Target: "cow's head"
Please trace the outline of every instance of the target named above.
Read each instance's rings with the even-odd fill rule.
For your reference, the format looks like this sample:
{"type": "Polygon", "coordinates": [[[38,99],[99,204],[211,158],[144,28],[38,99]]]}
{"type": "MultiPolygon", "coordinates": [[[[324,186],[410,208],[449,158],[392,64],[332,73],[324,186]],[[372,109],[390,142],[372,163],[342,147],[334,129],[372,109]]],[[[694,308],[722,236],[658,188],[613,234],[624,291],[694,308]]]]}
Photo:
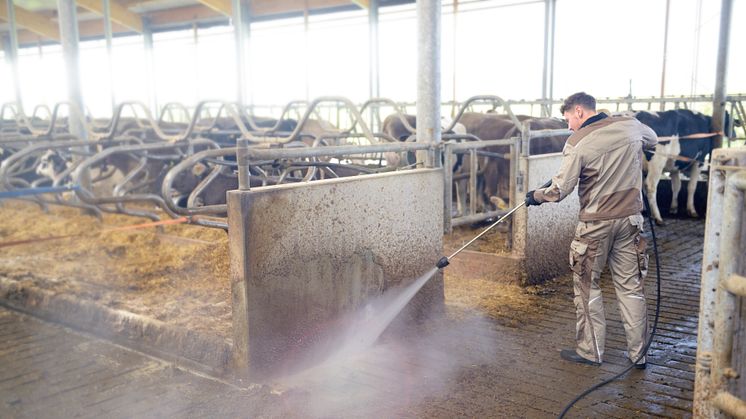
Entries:
{"type": "Polygon", "coordinates": [[[69,167],[70,163],[65,160],[59,153],[58,151],[52,150],[47,150],[40,158],[39,163],[35,171],[39,175],[54,180],[59,176],[59,174],[69,167]]]}

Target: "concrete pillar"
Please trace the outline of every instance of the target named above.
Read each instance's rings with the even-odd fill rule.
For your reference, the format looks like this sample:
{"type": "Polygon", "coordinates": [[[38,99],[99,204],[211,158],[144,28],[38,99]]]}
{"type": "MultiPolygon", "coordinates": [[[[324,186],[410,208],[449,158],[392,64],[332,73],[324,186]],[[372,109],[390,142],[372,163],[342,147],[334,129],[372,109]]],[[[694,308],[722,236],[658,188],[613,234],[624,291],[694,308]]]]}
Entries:
{"type": "Polygon", "coordinates": [[[116,105],[116,99],[114,86],[114,82],[112,50],[112,27],[111,23],[110,0],[103,0],[103,18],[105,38],[106,42],[107,60],[107,65],[109,77],[109,85],[112,108],[112,116],[116,105]]]}
{"type": "MultiPolygon", "coordinates": [[[[544,57],[543,66],[542,89],[542,99],[551,101],[553,94],[553,79],[554,57],[555,20],[556,0],[545,0],[545,20],[544,43],[544,57]]],[[[551,105],[543,105],[541,115],[547,117],[551,116],[551,105]]]]}
{"type": "MultiPolygon", "coordinates": [[[[440,143],[441,139],[440,114],[440,106],[441,98],[440,94],[441,86],[440,49],[441,45],[441,0],[417,0],[418,39],[417,128],[417,142],[423,142],[440,143]]],[[[436,160],[432,158],[430,153],[418,152],[417,162],[424,162],[425,167],[433,167],[440,162],[439,155],[436,160]]]]}
{"type": "Polygon", "coordinates": [[[143,36],[146,71],[146,83],[148,91],[148,105],[150,108],[154,118],[158,118],[158,105],[156,89],[155,74],[154,47],[153,34],[148,19],[143,18],[143,36]]]}
{"type": "Polygon", "coordinates": [[[82,92],[80,73],[79,46],[79,39],[76,4],[74,0],[57,0],[58,10],[58,17],[62,47],[66,73],[66,78],[68,93],[68,100],[71,104],[70,115],[70,132],[74,135],[83,140],[87,139],[87,131],[84,123],[85,113],[85,109],[82,92]]]}
{"type": "MultiPolygon", "coordinates": [[[[725,123],[726,87],[728,57],[730,30],[732,7],[732,0],[722,0],[718,52],[716,75],[716,82],[713,100],[713,129],[716,131],[724,131],[725,123]]],[[[716,148],[722,147],[722,136],[714,137],[713,146],[716,148]]]]}
{"type": "Polygon", "coordinates": [[[14,0],[7,0],[8,30],[9,34],[4,43],[4,47],[7,59],[10,63],[13,80],[14,92],[15,100],[18,105],[19,111],[23,113],[23,105],[20,84],[20,75],[18,67],[18,53],[17,30],[15,18],[14,0]]]}
{"type": "Polygon", "coordinates": [[[250,0],[232,0],[231,2],[233,11],[232,20],[234,31],[234,38],[236,54],[237,90],[237,100],[239,104],[243,106],[249,104],[253,101],[250,94],[248,85],[250,78],[248,70],[248,59],[250,35],[250,24],[251,20],[250,5],[250,0]]]}

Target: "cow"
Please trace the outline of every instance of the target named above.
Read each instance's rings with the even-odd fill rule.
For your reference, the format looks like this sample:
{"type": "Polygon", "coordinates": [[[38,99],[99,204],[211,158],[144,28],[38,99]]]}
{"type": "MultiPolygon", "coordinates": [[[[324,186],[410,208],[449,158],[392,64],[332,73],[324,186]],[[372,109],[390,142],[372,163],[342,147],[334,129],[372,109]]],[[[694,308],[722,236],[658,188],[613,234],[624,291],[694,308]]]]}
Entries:
{"type": "MultiPolygon", "coordinates": [[[[478,204],[479,206],[506,209],[510,194],[510,145],[488,147],[486,151],[497,157],[487,160],[484,169],[484,184],[482,190],[482,198],[478,204]]],[[[508,115],[489,113],[464,113],[459,121],[464,124],[467,132],[483,140],[496,140],[520,137],[521,133],[519,129],[508,115]]],[[[555,136],[535,139],[530,142],[529,154],[534,155],[561,152],[567,139],[568,135],[555,136]]],[[[566,129],[567,125],[564,121],[554,118],[538,118],[517,114],[516,118],[521,122],[528,120],[530,130],[557,129],[566,129]]]]}
{"type": "MultiPolygon", "coordinates": [[[[396,113],[385,117],[382,127],[383,134],[392,139],[403,142],[409,140],[415,134],[407,128],[402,121],[403,117],[409,125],[409,126],[416,129],[416,116],[407,114],[400,116],[396,113]]],[[[469,173],[469,162],[463,160],[462,156],[460,153],[454,161],[451,169],[455,176],[454,183],[456,190],[457,213],[463,216],[465,209],[468,178],[462,175],[469,173]]],[[[384,156],[387,166],[399,168],[412,166],[416,164],[416,154],[413,152],[404,152],[400,153],[392,152],[386,152],[384,156]]],[[[443,134],[448,134],[467,135],[466,129],[462,123],[456,123],[450,131],[444,131],[443,134]]],[[[452,125],[452,121],[444,116],[441,120],[441,129],[444,130],[452,125]]]]}
{"type": "MultiPolygon", "coordinates": [[[[656,201],[657,193],[657,186],[664,172],[670,172],[672,195],[672,200],[670,210],[673,214],[678,212],[678,197],[681,187],[681,172],[685,173],[689,179],[687,191],[687,214],[691,217],[698,217],[694,204],[694,196],[699,178],[699,174],[706,157],[713,150],[713,138],[719,133],[713,132],[712,117],[686,109],[677,109],[659,112],[640,111],[635,113],[635,118],[652,128],[660,138],[654,153],[646,153],[647,166],[647,175],[645,179],[645,184],[651,215],[659,226],[664,224],[656,201]]],[[[726,127],[730,116],[726,114],[726,127]]],[[[728,136],[734,136],[734,132],[730,132],[728,136]]]]}
{"type": "MultiPolygon", "coordinates": [[[[404,118],[411,128],[416,129],[416,116],[407,114],[399,116],[398,114],[393,114],[386,117],[382,125],[382,131],[384,135],[393,140],[404,142],[413,137],[414,133],[407,128],[402,121],[404,118]]],[[[398,168],[411,166],[416,163],[416,157],[414,152],[404,152],[400,153],[391,152],[383,154],[388,166],[396,167],[398,168]]],[[[466,134],[465,127],[460,123],[456,123],[451,131],[443,132],[445,134],[466,134]]],[[[450,119],[443,117],[441,120],[441,129],[444,130],[453,123],[450,119]]],[[[458,165],[461,163],[459,159],[458,165]]]]}

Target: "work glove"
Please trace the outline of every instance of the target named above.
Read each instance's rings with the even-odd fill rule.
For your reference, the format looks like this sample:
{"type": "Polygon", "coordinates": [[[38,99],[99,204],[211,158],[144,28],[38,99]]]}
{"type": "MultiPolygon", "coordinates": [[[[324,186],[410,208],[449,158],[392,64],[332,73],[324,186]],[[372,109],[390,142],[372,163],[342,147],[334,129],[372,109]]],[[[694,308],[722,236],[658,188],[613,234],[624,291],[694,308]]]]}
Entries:
{"type": "Polygon", "coordinates": [[[533,190],[531,191],[530,191],[526,194],[525,203],[526,206],[530,206],[534,205],[536,206],[541,205],[541,202],[537,201],[534,197],[534,190],[533,190]]]}

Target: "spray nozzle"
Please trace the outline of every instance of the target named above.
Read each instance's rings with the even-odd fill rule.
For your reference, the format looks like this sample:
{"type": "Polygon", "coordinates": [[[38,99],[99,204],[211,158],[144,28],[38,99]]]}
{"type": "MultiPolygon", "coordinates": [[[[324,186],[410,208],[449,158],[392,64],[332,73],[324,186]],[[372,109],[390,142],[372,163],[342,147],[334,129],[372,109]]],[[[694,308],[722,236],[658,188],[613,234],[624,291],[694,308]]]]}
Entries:
{"type": "Polygon", "coordinates": [[[438,269],[442,269],[447,266],[448,266],[450,262],[448,258],[449,257],[444,256],[437,262],[436,266],[438,269]]]}

